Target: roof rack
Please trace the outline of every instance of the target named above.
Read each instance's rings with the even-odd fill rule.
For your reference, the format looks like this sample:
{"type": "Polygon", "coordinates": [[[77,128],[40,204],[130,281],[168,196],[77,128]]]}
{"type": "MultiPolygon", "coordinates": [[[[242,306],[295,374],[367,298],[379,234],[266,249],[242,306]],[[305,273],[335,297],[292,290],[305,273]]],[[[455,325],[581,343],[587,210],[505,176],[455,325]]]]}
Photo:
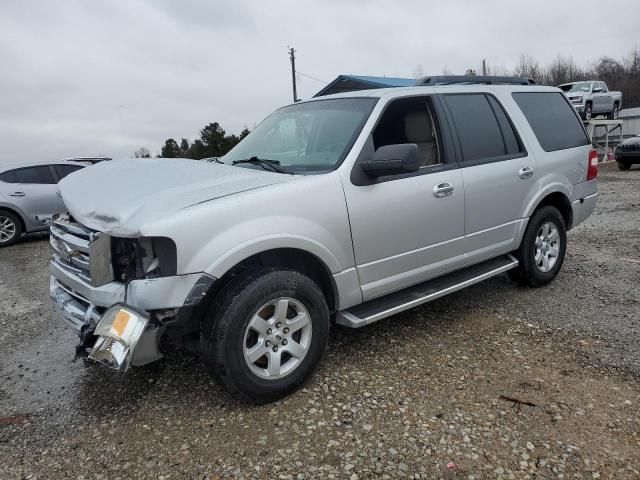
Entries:
{"type": "Polygon", "coordinates": [[[435,76],[425,77],[416,81],[416,86],[428,86],[445,85],[462,84],[505,85],[535,85],[536,83],[533,79],[524,77],[492,76],[460,75],[454,75],[452,76],[435,76]]]}

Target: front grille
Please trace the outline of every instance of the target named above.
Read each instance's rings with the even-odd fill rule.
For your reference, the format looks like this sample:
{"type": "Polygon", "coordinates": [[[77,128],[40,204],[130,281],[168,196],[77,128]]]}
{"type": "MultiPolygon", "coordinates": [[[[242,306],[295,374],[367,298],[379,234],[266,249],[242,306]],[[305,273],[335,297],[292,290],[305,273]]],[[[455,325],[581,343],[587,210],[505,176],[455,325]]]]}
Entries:
{"type": "Polygon", "coordinates": [[[88,283],[91,283],[90,260],[90,243],[95,232],[75,222],[69,217],[60,217],[55,219],[50,227],[50,242],[53,252],[53,261],[63,269],[79,277],[88,283]]]}

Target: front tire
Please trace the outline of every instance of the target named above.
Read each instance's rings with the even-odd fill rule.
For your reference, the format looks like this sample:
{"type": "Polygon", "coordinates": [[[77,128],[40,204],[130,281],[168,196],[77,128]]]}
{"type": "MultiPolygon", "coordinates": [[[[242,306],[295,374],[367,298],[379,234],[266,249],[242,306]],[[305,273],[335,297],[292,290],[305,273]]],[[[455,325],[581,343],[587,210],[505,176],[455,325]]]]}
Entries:
{"type": "Polygon", "coordinates": [[[523,285],[538,287],[548,284],[556,277],[563,263],[566,251],[567,236],[564,220],[558,209],[552,206],[544,206],[535,212],[529,222],[519,249],[514,253],[519,262],[518,267],[509,271],[509,276],[514,280],[523,285]]]}
{"type": "Polygon", "coordinates": [[[630,169],[631,167],[631,163],[627,162],[619,161],[617,161],[618,168],[621,170],[625,171],[630,169]]]}
{"type": "Polygon", "coordinates": [[[330,313],[322,291],[314,281],[297,271],[286,269],[263,269],[235,277],[216,297],[202,320],[201,329],[201,346],[206,366],[230,393],[244,401],[261,404],[277,400],[299,388],[316,368],[328,342],[330,313]]]}
{"type": "Polygon", "coordinates": [[[14,214],[0,209],[0,248],[11,245],[17,242],[22,233],[22,225],[19,218],[17,218],[14,214]]]}

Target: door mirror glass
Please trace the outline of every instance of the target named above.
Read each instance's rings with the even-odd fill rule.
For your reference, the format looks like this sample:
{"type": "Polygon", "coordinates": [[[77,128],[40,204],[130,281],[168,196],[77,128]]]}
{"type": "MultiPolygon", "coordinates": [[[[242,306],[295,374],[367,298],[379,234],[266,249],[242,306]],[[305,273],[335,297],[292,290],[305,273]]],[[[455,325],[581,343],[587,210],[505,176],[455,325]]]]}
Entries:
{"type": "Polygon", "coordinates": [[[418,147],[415,143],[397,144],[382,146],[376,150],[371,159],[360,164],[364,172],[371,176],[376,177],[409,173],[415,172],[419,170],[418,151],[418,147]]]}

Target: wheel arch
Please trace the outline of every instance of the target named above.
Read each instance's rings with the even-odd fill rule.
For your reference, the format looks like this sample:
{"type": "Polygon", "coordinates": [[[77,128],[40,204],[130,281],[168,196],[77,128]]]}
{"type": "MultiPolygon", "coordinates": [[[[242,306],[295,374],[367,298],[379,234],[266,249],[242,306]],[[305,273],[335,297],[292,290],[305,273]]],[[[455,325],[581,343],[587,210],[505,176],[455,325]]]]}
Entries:
{"type": "Polygon", "coordinates": [[[20,222],[23,233],[27,232],[26,223],[23,217],[20,212],[16,210],[6,206],[0,205],[0,211],[4,211],[12,214],[16,216],[20,222]]]}
{"type": "Polygon", "coordinates": [[[555,190],[554,191],[546,192],[539,197],[529,208],[526,216],[530,217],[538,210],[545,206],[553,206],[559,210],[565,222],[566,230],[570,230],[573,222],[573,211],[569,197],[564,191],[555,190]]]}
{"type": "Polygon", "coordinates": [[[315,254],[300,248],[282,247],[267,249],[247,256],[230,267],[221,275],[216,275],[217,280],[213,284],[207,296],[212,299],[236,276],[245,272],[265,267],[282,268],[289,268],[307,276],[316,282],[323,292],[330,310],[338,309],[339,299],[338,289],[330,269],[324,261],[315,254]]]}
{"type": "Polygon", "coordinates": [[[531,216],[538,210],[543,207],[549,205],[556,207],[560,212],[564,220],[567,232],[572,227],[573,219],[573,210],[569,199],[570,197],[563,184],[556,184],[541,192],[530,202],[525,210],[524,219],[516,235],[515,234],[514,249],[519,248],[523,238],[531,216]]]}

